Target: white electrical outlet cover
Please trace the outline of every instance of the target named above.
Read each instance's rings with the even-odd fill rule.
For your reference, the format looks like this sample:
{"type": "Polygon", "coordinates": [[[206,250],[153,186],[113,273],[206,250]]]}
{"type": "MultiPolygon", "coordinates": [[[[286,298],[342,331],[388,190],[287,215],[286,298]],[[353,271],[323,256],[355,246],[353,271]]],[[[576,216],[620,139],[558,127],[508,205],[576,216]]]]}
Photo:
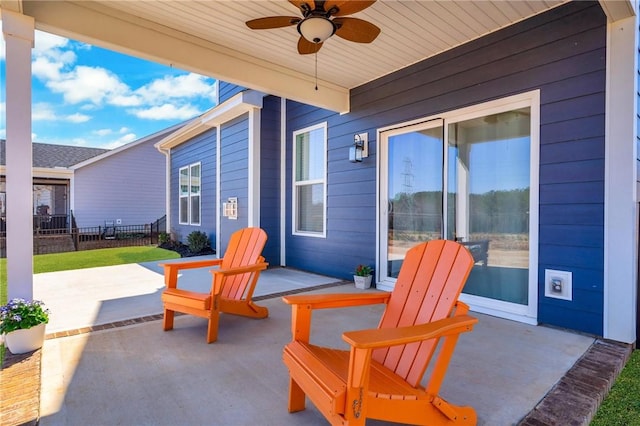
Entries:
{"type": "Polygon", "coordinates": [[[547,297],[572,301],[572,272],[556,270],[545,269],[545,281],[544,279],[545,288],[544,295],[547,297]],[[552,279],[560,279],[562,283],[562,290],[558,292],[553,290],[552,279]]]}

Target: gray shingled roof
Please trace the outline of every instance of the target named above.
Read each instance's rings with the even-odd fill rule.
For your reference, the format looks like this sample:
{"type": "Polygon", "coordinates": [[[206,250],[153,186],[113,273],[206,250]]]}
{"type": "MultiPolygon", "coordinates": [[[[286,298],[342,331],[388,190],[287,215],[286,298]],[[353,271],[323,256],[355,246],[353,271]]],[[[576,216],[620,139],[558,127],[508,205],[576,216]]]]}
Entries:
{"type": "MultiPolygon", "coordinates": [[[[45,168],[64,167],[69,167],[106,152],[110,150],[106,149],[92,148],[87,147],[60,145],[37,143],[33,142],[33,166],[45,168]]],[[[0,165],[6,165],[5,148],[5,140],[0,139],[0,165]]]]}

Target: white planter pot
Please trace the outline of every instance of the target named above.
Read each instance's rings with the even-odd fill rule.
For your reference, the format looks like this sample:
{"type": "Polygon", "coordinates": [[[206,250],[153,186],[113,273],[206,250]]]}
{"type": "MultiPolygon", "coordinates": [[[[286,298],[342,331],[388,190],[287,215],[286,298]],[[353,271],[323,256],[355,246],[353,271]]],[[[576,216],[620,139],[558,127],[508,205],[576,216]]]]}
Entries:
{"type": "Polygon", "coordinates": [[[363,289],[370,288],[372,280],[372,275],[364,276],[358,276],[354,275],[354,280],[356,288],[363,289]]]}
{"type": "Polygon", "coordinates": [[[4,343],[11,353],[16,354],[21,354],[33,351],[42,347],[44,341],[46,324],[42,323],[29,329],[20,329],[9,333],[4,336],[4,343]]]}

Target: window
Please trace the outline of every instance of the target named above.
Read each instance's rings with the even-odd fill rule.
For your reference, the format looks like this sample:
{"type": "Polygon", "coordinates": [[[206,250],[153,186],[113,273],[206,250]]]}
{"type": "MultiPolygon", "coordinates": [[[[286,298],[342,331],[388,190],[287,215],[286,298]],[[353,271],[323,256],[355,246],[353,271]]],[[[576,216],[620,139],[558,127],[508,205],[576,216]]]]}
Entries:
{"type": "Polygon", "coordinates": [[[293,234],[325,237],[326,200],[326,153],[327,133],[326,122],[294,132],[293,137],[293,174],[293,234]]]}
{"type": "Polygon", "coordinates": [[[200,225],[201,203],[201,166],[199,162],[179,169],[179,223],[189,225],[200,225]]]}

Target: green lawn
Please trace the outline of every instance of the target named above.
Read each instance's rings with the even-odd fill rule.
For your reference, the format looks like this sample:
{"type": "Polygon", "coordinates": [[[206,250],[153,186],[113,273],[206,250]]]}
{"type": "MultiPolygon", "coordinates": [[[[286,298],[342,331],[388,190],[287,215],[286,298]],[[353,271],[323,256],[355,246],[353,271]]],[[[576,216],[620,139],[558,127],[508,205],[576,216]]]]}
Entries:
{"type": "Polygon", "coordinates": [[[609,426],[613,425],[636,426],[640,426],[640,350],[634,350],[629,361],[614,384],[609,394],[604,401],[591,424],[591,426],[609,426]]]}
{"type": "MultiPolygon", "coordinates": [[[[141,247],[127,247],[52,254],[38,255],[34,255],[34,274],[46,272],[51,272],[123,264],[144,262],[177,258],[181,257],[176,252],[158,248],[154,246],[143,246],[141,247]]],[[[6,259],[0,259],[0,304],[5,304],[7,300],[7,292],[6,259]]]]}

